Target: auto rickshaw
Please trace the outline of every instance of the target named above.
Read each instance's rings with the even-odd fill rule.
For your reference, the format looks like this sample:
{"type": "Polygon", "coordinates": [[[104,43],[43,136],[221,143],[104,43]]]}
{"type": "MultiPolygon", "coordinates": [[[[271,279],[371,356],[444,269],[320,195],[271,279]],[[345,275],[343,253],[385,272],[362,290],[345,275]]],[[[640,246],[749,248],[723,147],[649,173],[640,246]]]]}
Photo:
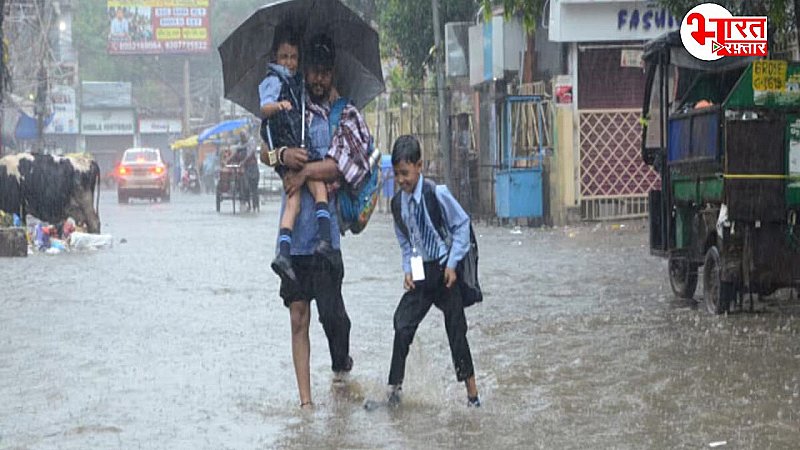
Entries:
{"type": "Polygon", "coordinates": [[[690,299],[694,296],[701,266],[704,289],[704,305],[711,314],[726,313],[733,304],[741,306],[749,294],[751,310],[754,295],[768,295],[780,288],[795,287],[800,276],[800,232],[797,217],[800,206],[800,63],[744,57],[728,57],[715,61],[700,61],[686,52],[676,31],[647,43],[643,54],[646,70],[646,81],[642,121],[642,158],[660,174],[662,187],[649,193],[650,247],[652,254],[667,257],[671,289],[678,297],[690,299]]]}

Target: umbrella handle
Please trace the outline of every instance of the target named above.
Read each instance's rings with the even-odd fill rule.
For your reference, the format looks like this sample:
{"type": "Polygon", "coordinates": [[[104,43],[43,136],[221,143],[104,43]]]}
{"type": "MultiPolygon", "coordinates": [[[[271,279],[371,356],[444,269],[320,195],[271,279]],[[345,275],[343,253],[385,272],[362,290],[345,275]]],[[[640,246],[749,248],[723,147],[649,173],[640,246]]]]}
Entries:
{"type": "Polygon", "coordinates": [[[305,131],[306,111],[305,90],[305,86],[303,86],[301,92],[301,118],[302,116],[301,125],[301,145],[300,143],[301,148],[305,148],[305,131]]]}

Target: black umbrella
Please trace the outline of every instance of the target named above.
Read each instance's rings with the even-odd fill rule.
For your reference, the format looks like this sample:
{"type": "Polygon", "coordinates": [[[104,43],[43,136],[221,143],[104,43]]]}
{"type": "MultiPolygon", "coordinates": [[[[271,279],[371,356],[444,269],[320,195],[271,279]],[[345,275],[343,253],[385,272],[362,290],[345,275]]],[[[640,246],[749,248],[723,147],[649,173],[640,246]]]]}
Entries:
{"type": "Polygon", "coordinates": [[[266,75],[275,30],[280,25],[289,25],[302,35],[304,45],[312,37],[321,32],[328,34],[333,40],[335,47],[335,85],[340,95],[351,100],[360,109],[385,89],[381,66],[378,33],[353,11],[338,0],[278,0],[261,7],[239,26],[219,47],[223,69],[225,98],[233,101],[260,117],[258,85],[266,75]]]}

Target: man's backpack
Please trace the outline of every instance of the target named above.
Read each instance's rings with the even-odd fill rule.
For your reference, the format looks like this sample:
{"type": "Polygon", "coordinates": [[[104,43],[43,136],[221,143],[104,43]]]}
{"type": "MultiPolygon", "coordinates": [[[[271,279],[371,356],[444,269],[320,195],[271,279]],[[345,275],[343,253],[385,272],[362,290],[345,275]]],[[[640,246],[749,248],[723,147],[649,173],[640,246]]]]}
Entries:
{"type": "MultiPolygon", "coordinates": [[[[374,142],[370,140],[367,157],[370,167],[370,173],[366,176],[357,189],[346,185],[341,188],[337,196],[337,205],[339,226],[342,236],[348,229],[354,234],[360,233],[366,226],[376,206],[380,192],[382,182],[381,171],[378,165],[380,161],[380,152],[374,148],[374,142]]],[[[332,106],[329,121],[330,134],[332,138],[339,125],[341,115],[348,102],[346,98],[338,98],[332,106]]]]}
{"type": "MultiPolygon", "coordinates": [[[[467,307],[483,301],[483,297],[478,278],[478,248],[472,224],[470,222],[470,244],[467,252],[463,259],[459,261],[456,269],[457,277],[457,284],[461,293],[463,307],[467,307]]],[[[424,204],[433,225],[440,236],[450,248],[452,244],[452,237],[435,193],[436,184],[428,179],[424,179],[422,193],[424,204]]],[[[409,231],[402,219],[401,212],[401,190],[392,197],[391,206],[394,222],[406,238],[410,239],[409,231]]]]}

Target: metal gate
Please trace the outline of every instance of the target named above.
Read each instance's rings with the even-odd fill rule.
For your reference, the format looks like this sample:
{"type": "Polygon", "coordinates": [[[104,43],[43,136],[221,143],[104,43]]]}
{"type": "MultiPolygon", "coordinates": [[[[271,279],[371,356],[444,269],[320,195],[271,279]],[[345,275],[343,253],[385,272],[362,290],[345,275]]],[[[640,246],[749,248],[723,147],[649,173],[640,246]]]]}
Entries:
{"type": "Polygon", "coordinates": [[[637,109],[618,109],[614,110],[579,110],[580,150],[580,198],[582,220],[602,220],[643,217],[648,213],[647,195],[650,190],[660,188],[660,179],[657,173],[643,162],[640,155],[641,129],[639,122],[641,111],[637,109]]]}

